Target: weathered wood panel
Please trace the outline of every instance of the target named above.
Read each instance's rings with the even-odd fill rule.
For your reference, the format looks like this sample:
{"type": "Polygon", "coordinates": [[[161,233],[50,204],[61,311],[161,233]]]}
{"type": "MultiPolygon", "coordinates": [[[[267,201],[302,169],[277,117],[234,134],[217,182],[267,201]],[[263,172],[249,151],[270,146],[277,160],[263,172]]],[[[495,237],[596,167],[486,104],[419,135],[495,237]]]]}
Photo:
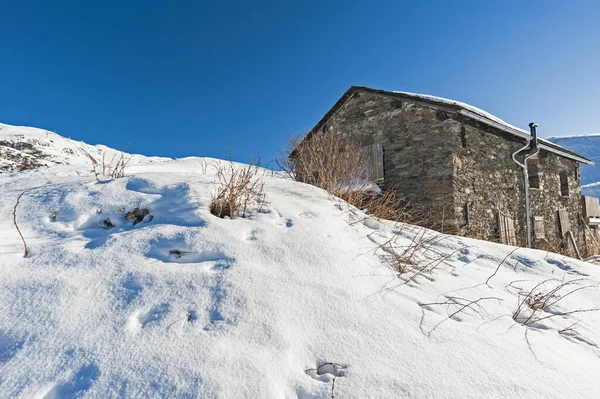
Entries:
{"type": "Polygon", "coordinates": [[[376,143],[369,146],[369,150],[372,168],[372,177],[374,181],[379,181],[384,179],[384,170],[383,147],[383,143],[379,142],[381,143],[376,143]]]}
{"type": "Polygon", "coordinates": [[[563,238],[567,237],[567,235],[571,230],[571,226],[569,218],[569,214],[567,210],[565,209],[559,209],[558,212],[559,217],[560,231],[563,238]]]}
{"type": "Polygon", "coordinates": [[[592,217],[593,218],[600,218],[600,202],[598,198],[589,196],[582,196],[583,211],[586,218],[592,217]]]}
{"type": "Polygon", "coordinates": [[[498,215],[500,235],[500,239],[502,243],[510,245],[517,245],[516,235],[514,221],[509,215],[499,210],[498,215]]]}
{"type": "Polygon", "coordinates": [[[544,222],[544,218],[540,216],[535,216],[534,219],[534,235],[535,239],[541,240],[547,238],[545,237],[544,222]]]}

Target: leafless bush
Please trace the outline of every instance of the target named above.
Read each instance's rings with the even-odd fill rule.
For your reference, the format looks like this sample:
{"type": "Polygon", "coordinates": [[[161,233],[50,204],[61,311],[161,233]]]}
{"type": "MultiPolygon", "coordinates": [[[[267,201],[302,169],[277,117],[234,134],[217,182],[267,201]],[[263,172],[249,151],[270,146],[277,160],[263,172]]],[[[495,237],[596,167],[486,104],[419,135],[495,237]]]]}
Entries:
{"type": "Polygon", "coordinates": [[[475,299],[469,299],[456,296],[445,296],[446,300],[441,302],[423,303],[418,305],[424,308],[435,306],[447,306],[448,317],[440,321],[426,334],[422,327],[426,313],[423,312],[423,316],[421,320],[420,327],[421,331],[429,337],[443,322],[449,320],[463,312],[469,310],[476,314],[483,319],[485,319],[484,313],[487,313],[484,307],[480,303],[480,302],[492,300],[500,302],[503,299],[496,297],[482,297],[475,299]]]}
{"type": "Polygon", "coordinates": [[[244,167],[237,168],[231,160],[227,165],[218,165],[216,174],[218,181],[218,187],[210,205],[210,212],[214,215],[222,218],[226,216],[231,217],[235,215],[245,217],[249,205],[253,204],[257,204],[260,208],[264,202],[264,183],[261,175],[260,177],[258,165],[250,164],[244,167]]]}
{"type": "Polygon", "coordinates": [[[454,255],[467,247],[459,248],[450,252],[445,252],[441,251],[437,248],[437,244],[449,236],[432,231],[422,227],[405,225],[394,236],[384,243],[377,247],[386,253],[381,257],[397,274],[399,278],[403,279],[402,284],[406,284],[423,275],[430,274],[454,255]],[[404,230],[408,230],[412,237],[407,241],[407,234],[404,234],[404,230]]]}
{"type": "Polygon", "coordinates": [[[553,307],[565,298],[581,290],[598,287],[598,284],[590,285],[584,285],[585,279],[577,279],[565,282],[554,279],[548,279],[537,284],[529,290],[520,289],[517,307],[512,316],[513,320],[527,326],[536,324],[543,320],[558,316],[565,316],[583,312],[598,311],[600,307],[573,309],[574,310],[560,311],[553,307]]]}
{"type": "Polygon", "coordinates": [[[215,163],[204,158],[202,158],[198,160],[202,174],[206,174],[209,166],[211,166],[215,168],[215,170],[218,170],[218,166],[215,165],[215,163]]]}
{"type": "Polygon", "coordinates": [[[376,187],[372,181],[369,155],[365,147],[361,146],[359,142],[351,138],[345,138],[340,135],[332,134],[293,135],[288,141],[287,147],[279,163],[280,167],[287,172],[296,180],[323,188],[331,194],[353,204],[361,202],[361,197],[364,192],[376,187]]]}
{"type": "Polygon", "coordinates": [[[21,199],[24,194],[30,190],[25,190],[18,196],[13,210],[13,222],[15,227],[23,242],[24,248],[24,257],[27,257],[28,253],[28,250],[26,242],[24,237],[18,225],[17,220],[17,209],[21,199]]]}
{"type": "Polygon", "coordinates": [[[431,225],[431,219],[427,213],[417,205],[412,203],[405,197],[399,194],[399,186],[395,185],[382,190],[381,181],[374,182],[373,161],[366,147],[355,139],[334,134],[301,134],[290,136],[277,162],[278,166],[292,178],[298,181],[316,186],[326,190],[332,195],[341,199],[361,210],[374,219],[384,219],[423,225],[427,226],[431,225]]]}
{"type": "Polygon", "coordinates": [[[482,313],[486,310],[481,306],[479,302],[488,300],[492,300],[501,301],[501,299],[497,297],[485,297],[479,298],[472,300],[460,297],[454,296],[447,296],[445,301],[441,302],[427,303],[420,304],[421,307],[440,305],[447,306],[449,310],[454,307],[454,311],[452,313],[448,312],[449,313],[448,318],[449,319],[468,309],[472,311],[478,315],[483,319],[484,317],[482,313]]]}
{"type": "Polygon", "coordinates": [[[128,142],[121,151],[120,154],[114,154],[109,162],[106,162],[105,157],[106,153],[103,154],[102,163],[102,173],[104,177],[109,177],[114,179],[121,178],[125,176],[125,168],[131,159],[131,156],[127,157],[124,152],[129,144],[128,142]]]}
{"type": "Polygon", "coordinates": [[[574,255],[573,250],[570,245],[567,239],[562,239],[557,237],[553,239],[548,239],[548,238],[537,241],[537,248],[543,250],[555,253],[561,255],[571,257],[574,255]]]}
{"type": "Polygon", "coordinates": [[[102,161],[101,166],[99,163],[91,154],[81,147],[80,148],[85,154],[91,162],[94,174],[97,181],[100,181],[100,177],[116,179],[117,178],[121,178],[125,176],[125,168],[131,159],[131,157],[126,155],[124,151],[130,143],[127,143],[119,154],[114,154],[109,162],[106,159],[106,153],[104,152],[102,156],[102,161]]]}

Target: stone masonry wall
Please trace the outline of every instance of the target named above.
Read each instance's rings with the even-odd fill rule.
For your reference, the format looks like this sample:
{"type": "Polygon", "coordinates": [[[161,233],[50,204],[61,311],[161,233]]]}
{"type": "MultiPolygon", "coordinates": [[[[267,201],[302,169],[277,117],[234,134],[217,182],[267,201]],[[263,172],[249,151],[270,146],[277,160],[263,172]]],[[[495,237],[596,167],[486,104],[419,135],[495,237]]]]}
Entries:
{"type": "Polygon", "coordinates": [[[440,229],[445,225],[444,231],[450,232],[455,223],[452,211],[453,184],[452,179],[454,173],[452,144],[454,139],[456,127],[450,120],[440,120],[437,110],[430,107],[421,107],[414,103],[367,92],[358,92],[346,105],[325,124],[323,129],[328,132],[356,138],[364,144],[383,143],[384,155],[385,187],[399,186],[399,193],[411,201],[419,214],[428,213],[438,215],[433,226],[440,229]]]}
{"type": "MultiPolygon", "coordinates": [[[[522,147],[525,143],[501,131],[487,127],[466,119],[457,118],[460,125],[461,133],[455,145],[460,166],[456,168],[454,197],[457,228],[463,234],[484,239],[494,239],[498,233],[498,211],[502,210],[514,219],[519,245],[526,245],[524,179],[523,171],[512,161],[512,154],[522,147]]],[[[558,209],[563,208],[567,210],[570,218],[571,226],[579,247],[584,247],[584,231],[579,219],[582,211],[580,195],[579,174],[579,166],[577,162],[542,150],[538,155],[528,160],[528,165],[531,172],[537,163],[539,183],[539,189],[530,188],[530,206],[533,226],[533,217],[543,217],[545,239],[553,246],[562,245],[559,232],[558,209]],[[568,178],[569,196],[561,196],[560,176],[561,171],[565,172],[568,178]]],[[[542,247],[543,243],[534,241],[534,245],[542,247]]]]}
{"type": "MultiPolygon", "coordinates": [[[[463,117],[450,107],[439,106],[411,99],[402,99],[384,94],[358,91],[322,127],[322,131],[356,138],[364,144],[383,143],[384,155],[384,184],[386,188],[397,185],[400,193],[413,203],[436,216],[436,222],[433,227],[444,232],[471,236],[494,241],[498,236],[498,209],[514,218],[519,245],[526,245],[526,236],[523,171],[512,160],[511,155],[525,144],[523,140],[501,131],[463,117]]],[[[532,216],[543,216],[546,239],[554,245],[559,245],[558,207],[568,209],[572,229],[579,246],[583,246],[584,238],[583,226],[578,220],[582,211],[581,207],[578,163],[543,150],[537,158],[540,188],[530,190],[532,216]],[[563,170],[568,178],[570,196],[561,196],[559,174],[563,170]]]]}

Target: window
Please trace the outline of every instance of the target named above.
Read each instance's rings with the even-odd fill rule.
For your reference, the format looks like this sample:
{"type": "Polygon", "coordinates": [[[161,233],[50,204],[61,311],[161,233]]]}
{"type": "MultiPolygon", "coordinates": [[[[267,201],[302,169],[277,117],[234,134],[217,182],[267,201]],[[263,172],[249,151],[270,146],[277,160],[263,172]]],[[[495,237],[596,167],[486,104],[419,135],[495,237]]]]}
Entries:
{"type": "Polygon", "coordinates": [[[540,187],[539,170],[538,166],[538,162],[534,160],[528,165],[528,172],[529,186],[530,188],[539,189],[540,187]]]}
{"type": "Polygon", "coordinates": [[[562,171],[559,173],[560,181],[560,188],[561,196],[569,196],[568,176],[566,171],[562,171]]]}
{"type": "Polygon", "coordinates": [[[466,130],[464,126],[461,126],[460,137],[461,135],[461,144],[462,148],[467,148],[467,141],[466,130]]]}

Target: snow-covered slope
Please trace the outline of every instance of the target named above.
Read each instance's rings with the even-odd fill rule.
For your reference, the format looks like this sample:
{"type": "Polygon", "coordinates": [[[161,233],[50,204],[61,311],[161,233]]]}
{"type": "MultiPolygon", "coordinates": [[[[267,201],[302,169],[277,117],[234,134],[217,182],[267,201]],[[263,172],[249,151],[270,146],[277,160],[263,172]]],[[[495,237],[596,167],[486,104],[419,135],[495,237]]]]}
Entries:
{"type": "MultiPolygon", "coordinates": [[[[63,164],[70,165],[77,165],[82,169],[92,169],[92,159],[101,166],[103,160],[107,163],[120,156],[120,152],[102,145],[91,145],[63,137],[51,131],[30,127],[8,125],[0,123],[0,173],[18,171],[63,164]]],[[[134,154],[131,162],[135,164],[142,158],[134,154]]],[[[154,162],[165,158],[153,157],[154,162]]]]}
{"type": "Polygon", "coordinates": [[[595,165],[581,165],[581,181],[583,194],[600,197],[600,134],[592,134],[588,135],[580,135],[552,137],[546,139],[570,150],[582,155],[595,162],[595,165]]]}
{"type": "Polygon", "coordinates": [[[218,219],[208,211],[215,188],[217,160],[193,158],[157,162],[140,156],[121,179],[96,182],[93,174],[77,165],[60,165],[43,169],[47,180],[34,170],[0,175],[0,397],[45,398],[131,398],[330,398],[333,385],[335,398],[597,398],[600,391],[600,313],[591,310],[600,303],[599,288],[573,289],[595,285],[600,281],[598,266],[552,254],[429,232],[410,226],[369,219],[361,212],[330,197],[323,191],[262,170],[267,201],[262,207],[252,206],[247,218],[218,219]],[[512,317],[527,292],[540,283],[536,294],[571,280],[526,323],[532,310],[526,305],[515,322],[512,317]],[[152,216],[135,225],[122,216],[136,207],[148,208],[152,216]],[[12,221],[15,200],[24,191],[15,215],[30,252],[24,259],[22,243],[12,221]],[[407,251],[393,268],[385,259],[407,251]],[[105,230],[107,218],[115,227],[105,230]]]}

